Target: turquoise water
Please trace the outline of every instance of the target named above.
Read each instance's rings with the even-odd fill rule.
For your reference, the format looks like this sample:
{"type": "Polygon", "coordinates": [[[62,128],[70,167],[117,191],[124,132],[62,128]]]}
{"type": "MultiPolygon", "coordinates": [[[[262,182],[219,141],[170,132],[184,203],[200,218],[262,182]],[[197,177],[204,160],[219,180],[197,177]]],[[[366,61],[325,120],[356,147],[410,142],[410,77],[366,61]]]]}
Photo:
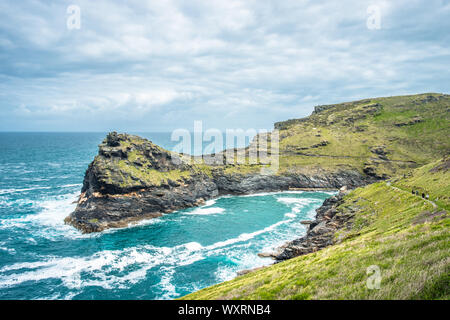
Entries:
{"type": "MultiPolygon", "coordinates": [[[[104,137],[105,133],[0,133],[0,299],[168,299],[175,298],[205,287],[233,278],[239,270],[270,264],[271,260],[259,258],[256,253],[269,251],[287,241],[297,237],[305,231],[299,221],[314,218],[315,210],[330,194],[321,192],[291,192],[264,194],[240,197],[230,196],[208,201],[205,206],[180,211],[127,228],[112,230],[96,234],[83,235],[72,227],[64,225],[63,220],[75,207],[74,203],[80,190],[85,170],[97,152],[97,145],[104,137]]],[[[161,133],[141,134],[167,148],[171,147],[170,135],[161,133]]]]}

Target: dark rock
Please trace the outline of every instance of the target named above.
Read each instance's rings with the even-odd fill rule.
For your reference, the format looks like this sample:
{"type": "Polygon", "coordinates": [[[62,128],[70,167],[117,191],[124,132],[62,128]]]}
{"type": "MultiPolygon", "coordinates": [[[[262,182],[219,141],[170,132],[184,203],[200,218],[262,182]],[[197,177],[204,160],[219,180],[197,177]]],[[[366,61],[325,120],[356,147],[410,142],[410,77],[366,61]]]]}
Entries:
{"type": "Polygon", "coordinates": [[[329,142],[325,140],[321,141],[320,143],[312,145],[310,148],[317,148],[321,147],[326,146],[330,143],[329,142]]]}
{"type": "Polygon", "coordinates": [[[264,253],[258,253],[257,255],[262,258],[273,258],[273,254],[272,253],[268,253],[262,252],[264,253]]]}
{"type": "Polygon", "coordinates": [[[421,118],[419,117],[415,117],[410,120],[405,122],[398,122],[393,124],[398,127],[408,126],[423,122],[424,120],[421,118]]]}
{"type": "Polygon", "coordinates": [[[430,173],[434,173],[443,171],[444,172],[448,171],[450,168],[450,157],[446,156],[448,157],[444,157],[438,165],[429,170],[430,173]]]}
{"type": "Polygon", "coordinates": [[[348,227],[352,222],[354,215],[354,211],[350,209],[345,212],[339,212],[338,207],[343,201],[342,199],[344,195],[342,192],[337,195],[329,198],[325,200],[321,207],[316,210],[316,219],[312,224],[308,220],[309,229],[306,235],[302,237],[286,243],[278,249],[273,255],[276,261],[278,262],[314,252],[331,245],[334,243],[334,235],[336,231],[344,227],[348,227]]]}
{"type": "Polygon", "coordinates": [[[385,174],[379,174],[377,170],[378,164],[376,161],[369,161],[364,164],[363,171],[367,176],[371,177],[375,180],[384,180],[388,178],[389,177],[385,174]]]}
{"type": "Polygon", "coordinates": [[[387,156],[388,152],[386,151],[386,147],[384,146],[378,146],[371,148],[371,152],[378,156],[378,158],[382,159],[383,160],[388,160],[387,156]]]}
{"type": "Polygon", "coordinates": [[[117,132],[112,132],[108,134],[106,139],[107,143],[108,146],[113,147],[118,146],[120,145],[120,141],[117,132]]]}

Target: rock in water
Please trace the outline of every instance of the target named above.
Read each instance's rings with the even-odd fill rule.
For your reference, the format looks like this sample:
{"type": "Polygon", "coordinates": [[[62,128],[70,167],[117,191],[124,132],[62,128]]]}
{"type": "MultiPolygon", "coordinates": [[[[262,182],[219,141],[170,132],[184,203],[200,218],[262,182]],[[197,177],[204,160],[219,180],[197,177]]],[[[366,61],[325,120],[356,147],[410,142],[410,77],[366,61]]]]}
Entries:
{"type": "Polygon", "coordinates": [[[286,243],[284,245],[277,249],[277,252],[273,254],[274,259],[278,261],[278,262],[314,252],[315,252],[333,244],[334,242],[334,235],[336,231],[351,223],[354,214],[351,212],[344,214],[342,213],[338,214],[337,207],[343,202],[342,199],[344,195],[342,192],[337,195],[325,200],[322,206],[316,209],[316,220],[312,222],[308,221],[309,227],[307,233],[302,237],[286,243]]]}
{"type": "Polygon", "coordinates": [[[165,150],[145,139],[133,135],[119,134],[112,132],[99,146],[99,153],[87,169],[80,197],[75,211],[65,219],[66,223],[71,224],[85,233],[101,231],[108,228],[127,226],[131,222],[160,216],[164,213],[196,205],[207,199],[218,195],[217,186],[208,175],[194,167],[183,162],[177,155],[165,150]]]}

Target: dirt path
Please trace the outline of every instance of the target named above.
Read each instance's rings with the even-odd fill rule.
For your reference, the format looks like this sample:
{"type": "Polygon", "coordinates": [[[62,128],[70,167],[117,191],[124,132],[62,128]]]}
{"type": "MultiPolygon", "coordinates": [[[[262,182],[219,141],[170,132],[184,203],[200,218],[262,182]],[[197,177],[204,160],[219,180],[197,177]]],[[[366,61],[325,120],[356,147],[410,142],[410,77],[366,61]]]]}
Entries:
{"type": "MultiPolygon", "coordinates": [[[[415,196],[429,203],[434,207],[432,208],[436,208],[438,207],[435,202],[431,201],[432,200],[425,199],[420,196],[418,196],[414,194],[414,196],[415,196]]],[[[410,194],[413,194],[409,192],[393,186],[389,184],[385,184],[396,190],[410,194]]]]}
{"type": "Polygon", "coordinates": [[[283,151],[282,154],[299,156],[314,157],[336,158],[341,158],[348,159],[346,158],[355,159],[365,159],[383,162],[401,163],[406,164],[417,164],[415,161],[401,160],[382,159],[380,158],[361,156],[339,155],[314,154],[295,151],[283,151]]]}

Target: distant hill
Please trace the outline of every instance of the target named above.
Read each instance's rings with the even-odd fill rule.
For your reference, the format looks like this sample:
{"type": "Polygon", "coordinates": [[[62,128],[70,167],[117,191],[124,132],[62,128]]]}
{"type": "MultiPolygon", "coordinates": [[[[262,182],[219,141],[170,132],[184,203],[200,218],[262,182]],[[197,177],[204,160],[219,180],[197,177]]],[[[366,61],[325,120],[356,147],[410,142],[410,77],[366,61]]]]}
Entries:
{"type": "Polygon", "coordinates": [[[333,171],[343,168],[355,168],[361,172],[379,178],[386,178],[396,174],[408,172],[411,168],[418,167],[441,158],[450,152],[450,95],[430,93],[417,95],[375,98],[333,105],[317,106],[312,115],[306,118],[289,120],[275,124],[275,128],[280,130],[280,174],[310,171],[315,168],[333,171]]]}

